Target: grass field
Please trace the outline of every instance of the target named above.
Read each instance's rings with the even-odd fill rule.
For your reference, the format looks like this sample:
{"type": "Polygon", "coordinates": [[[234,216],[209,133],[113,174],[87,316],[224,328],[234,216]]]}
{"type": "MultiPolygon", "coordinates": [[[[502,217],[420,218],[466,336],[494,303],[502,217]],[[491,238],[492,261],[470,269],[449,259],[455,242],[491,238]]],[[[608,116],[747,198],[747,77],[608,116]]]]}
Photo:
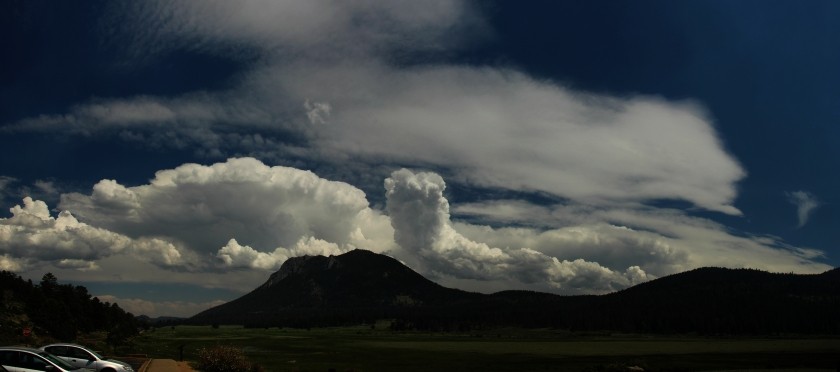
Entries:
{"type": "Polygon", "coordinates": [[[648,371],[756,370],[768,369],[836,371],[840,366],[840,338],[749,338],[719,339],[692,337],[670,337],[627,335],[581,335],[545,330],[502,329],[469,334],[396,333],[387,330],[367,327],[323,328],[309,330],[289,329],[247,329],[229,326],[218,327],[178,326],[147,331],[135,340],[135,349],[152,357],[179,359],[182,344],[184,360],[195,360],[197,349],[214,345],[232,345],[242,348],[250,360],[259,364],[269,371],[439,371],[561,371],[608,370],[612,366],[642,366],[648,371]]]}

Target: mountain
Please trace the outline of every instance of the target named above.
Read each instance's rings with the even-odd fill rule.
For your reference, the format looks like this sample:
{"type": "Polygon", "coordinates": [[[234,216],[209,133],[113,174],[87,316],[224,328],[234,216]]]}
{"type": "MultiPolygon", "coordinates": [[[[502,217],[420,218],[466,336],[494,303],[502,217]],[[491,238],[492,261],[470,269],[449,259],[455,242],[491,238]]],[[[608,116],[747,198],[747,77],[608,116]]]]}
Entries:
{"type": "Polygon", "coordinates": [[[612,294],[602,296],[603,304],[598,310],[601,316],[609,320],[610,328],[619,329],[630,327],[642,332],[685,332],[730,333],[840,333],[840,321],[836,315],[840,305],[840,269],[835,269],[816,275],[780,274],[750,269],[701,268],[647,282],[612,294]]]}
{"type": "Polygon", "coordinates": [[[247,326],[290,326],[295,327],[371,323],[378,319],[394,319],[393,326],[398,329],[459,330],[499,326],[550,327],[580,331],[608,330],[626,332],[727,334],[762,334],[785,333],[840,334],[840,319],[835,313],[840,307],[840,268],[816,275],[778,274],[746,269],[702,268],[661,278],[607,295],[565,296],[529,291],[504,291],[491,294],[474,293],[443,287],[423,277],[393,258],[363,250],[355,250],[338,256],[304,256],[290,259],[261,286],[237,299],[195,315],[188,321],[198,324],[243,324],[247,326]]]}
{"type": "Polygon", "coordinates": [[[242,297],[207,310],[192,317],[190,321],[202,323],[235,323],[239,324],[270,323],[299,323],[316,315],[327,317],[336,320],[355,321],[395,315],[405,310],[419,307],[428,308],[470,301],[480,295],[438,285],[412,270],[391,257],[357,249],[338,256],[305,256],[288,259],[264,284],[242,297]]]}

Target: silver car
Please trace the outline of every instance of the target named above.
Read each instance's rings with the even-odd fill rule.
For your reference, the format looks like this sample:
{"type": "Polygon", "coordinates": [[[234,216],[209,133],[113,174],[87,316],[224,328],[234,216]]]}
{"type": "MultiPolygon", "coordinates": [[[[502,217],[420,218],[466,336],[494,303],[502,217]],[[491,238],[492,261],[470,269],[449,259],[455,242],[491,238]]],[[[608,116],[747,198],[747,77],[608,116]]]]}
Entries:
{"type": "Polygon", "coordinates": [[[68,363],[76,367],[92,370],[99,372],[133,372],[133,368],[127,363],[112,359],[105,359],[94,351],[81,345],[65,343],[57,343],[41,347],[41,349],[62,359],[68,363]]]}
{"type": "Polygon", "coordinates": [[[0,347],[0,364],[6,370],[10,372],[76,372],[80,371],[78,368],[67,363],[61,359],[45,351],[36,349],[21,347],[0,347]]]}

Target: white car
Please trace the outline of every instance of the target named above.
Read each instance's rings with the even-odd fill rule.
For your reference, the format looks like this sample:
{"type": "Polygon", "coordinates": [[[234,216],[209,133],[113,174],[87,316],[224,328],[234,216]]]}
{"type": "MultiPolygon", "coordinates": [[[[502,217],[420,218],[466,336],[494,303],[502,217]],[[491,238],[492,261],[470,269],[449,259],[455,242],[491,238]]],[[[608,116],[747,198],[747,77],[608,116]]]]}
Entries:
{"type": "Polygon", "coordinates": [[[112,359],[105,359],[94,351],[81,345],[64,343],[57,343],[44,346],[39,349],[54,355],[68,363],[76,367],[92,370],[99,372],[133,372],[133,368],[127,363],[112,359]]]}
{"type": "Polygon", "coordinates": [[[22,347],[0,347],[0,364],[6,371],[13,372],[78,372],[79,368],[71,365],[59,358],[45,351],[41,350],[22,347]]]}

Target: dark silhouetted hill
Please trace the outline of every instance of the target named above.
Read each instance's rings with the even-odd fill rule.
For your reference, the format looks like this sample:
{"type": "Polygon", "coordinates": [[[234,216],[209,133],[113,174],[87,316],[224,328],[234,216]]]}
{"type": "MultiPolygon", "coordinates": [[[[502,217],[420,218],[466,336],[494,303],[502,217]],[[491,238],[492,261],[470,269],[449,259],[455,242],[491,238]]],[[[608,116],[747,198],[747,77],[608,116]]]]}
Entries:
{"type": "Polygon", "coordinates": [[[606,327],[628,331],[661,333],[684,332],[757,334],[772,333],[840,333],[840,317],[835,316],[840,308],[840,270],[834,269],[818,275],[780,274],[748,269],[700,268],[647,282],[609,295],[601,296],[603,303],[596,313],[607,322],[606,327]]]}
{"type": "Polygon", "coordinates": [[[207,310],[191,318],[189,322],[201,324],[243,324],[247,326],[281,326],[302,327],[372,323],[378,319],[394,319],[393,328],[447,331],[464,331],[479,328],[507,326],[530,327],[551,327],[576,331],[607,331],[653,333],[744,334],[840,334],[840,271],[836,269],[817,275],[779,274],[747,269],[702,268],[658,279],[607,295],[565,296],[529,291],[504,291],[487,295],[446,288],[427,279],[390,257],[362,250],[355,250],[338,256],[305,256],[290,259],[260,287],[236,300],[207,310]]]}
{"type": "Polygon", "coordinates": [[[190,321],[205,323],[230,323],[251,325],[282,324],[293,326],[308,325],[314,318],[317,323],[321,323],[320,319],[332,323],[357,322],[401,315],[415,308],[432,308],[455,303],[467,302],[480,295],[441,286],[425,278],[391,257],[357,249],[338,256],[303,256],[289,259],[262,285],[253,291],[235,300],[207,310],[192,317],[190,321]]]}

